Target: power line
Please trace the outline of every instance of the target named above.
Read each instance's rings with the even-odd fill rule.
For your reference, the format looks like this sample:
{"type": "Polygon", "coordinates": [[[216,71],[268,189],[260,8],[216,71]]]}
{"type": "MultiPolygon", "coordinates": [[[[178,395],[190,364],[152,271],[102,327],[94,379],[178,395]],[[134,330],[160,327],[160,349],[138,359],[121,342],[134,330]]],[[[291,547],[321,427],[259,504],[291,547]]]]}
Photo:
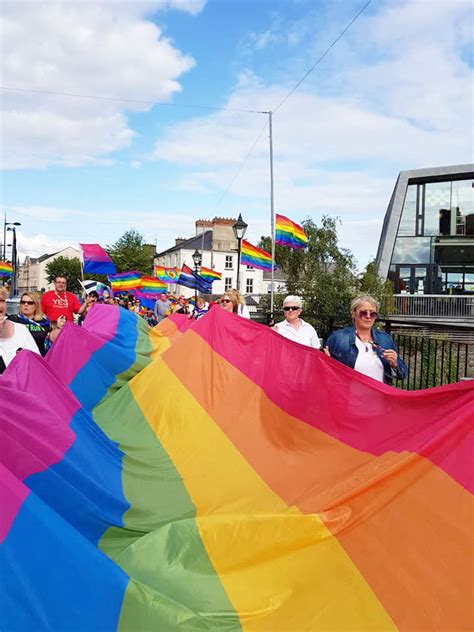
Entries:
{"type": "Polygon", "coordinates": [[[198,109],[233,112],[238,113],[246,113],[261,114],[262,112],[255,110],[231,108],[190,104],[156,102],[156,101],[125,98],[93,95],[89,95],[41,90],[28,89],[5,86],[0,86],[2,90],[36,94],[40,94],[73,98],[91,99],[96,100],[129,103],[167,107],[194,109],[198,109]]]}
{"type": "Polygon", "coordinates": [[[273,111],[275,114],[280,108],[297,89],[306,79],[339,41],[363,13],[370,4],[372,0],[368,0],[365,4],[352,19],[338,36],[320,56],[312,66],[305,74],[290,91],[273,111]]]}

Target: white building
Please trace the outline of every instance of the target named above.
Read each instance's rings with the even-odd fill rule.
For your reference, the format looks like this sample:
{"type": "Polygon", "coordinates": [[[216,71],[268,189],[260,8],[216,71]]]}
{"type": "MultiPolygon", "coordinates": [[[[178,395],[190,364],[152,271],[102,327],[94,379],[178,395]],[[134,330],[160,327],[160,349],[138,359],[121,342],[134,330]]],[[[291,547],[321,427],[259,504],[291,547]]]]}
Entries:
{"type": "Polygon", "coordinates": [[[18,289],[19,293],[29,290],[34,291],[38,291],[49,290],[53,288],[53,284],[48,282],[47,278],[46,267],[49,263],[59,257],[64,257],[69,259],[78,258],[82,263],[82,251],[71,246],[52,254],[46,254],[36,258],[26,256],[23,264],[19,266],[18,275],[18,289]]]}
{"type": "MultiPolygon", "coordinates": [[[[222,294],[225,290],[237,287],[237,261],[238,255],[237,244],[232,227],[236,220],[231,218],[222,218],[216,217],[212,220],[197,220],[195,224],[196,228],[196,236],[189,239],[177,238],[174,246],[156,255],[155,265],[180,268],[185,264],[194,270],[192,255],[196,249],[202,253],[202,266],[212,269],[222,274],[222,279],[214,281],[212,285],[212,291],[213,295],[222,294]]],[[[266,294],[269,290],[269,281],[262,271],[246,265],[240,265],[240,291],[244,294],[266,294]]],[[[168,291],[173,294],[182,294],[188,297],[192,296],[195,291],[175,284],[168,284],[168,291]]]]}

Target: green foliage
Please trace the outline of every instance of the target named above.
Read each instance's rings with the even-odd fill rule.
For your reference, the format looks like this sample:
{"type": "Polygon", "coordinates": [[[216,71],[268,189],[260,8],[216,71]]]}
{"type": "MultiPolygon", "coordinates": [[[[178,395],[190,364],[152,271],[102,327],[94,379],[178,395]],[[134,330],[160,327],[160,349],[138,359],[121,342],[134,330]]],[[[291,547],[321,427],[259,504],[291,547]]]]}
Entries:
{"type": "Polygon", "coordinates": [[[116,267],[117,272],[137,270],[146,275],[152,274],[153,258],[150,254],[150,248],[145,244],[143,236],[135,229],[133,228],[127,231],[112,245],[106,247],[106,250],[112,259],[116,267]]]}
{"type": "Polygon", "coordinates": [[[74,293],[80,293],[83,291],[80,284],[81,276],[81,261],[77,258],[68,258],[61,256],[59,256],[47,264],[45,269],[48,281],[50,283],[58,276],[65,276],[68,282],[67,289],[74,293]]]}
{"type": "Polygon", "coordinates": [[[364,271],[359,276],[358,281],[360,294],[368,294],[377,299],[380,303],[381,307],[380,311],[382,316],[393,313],[394,304],[393,295],[393,283],[388,278],[385,282],[376,272],[375,265],[375,259],[372,259],[367,265],[364,271]]]}

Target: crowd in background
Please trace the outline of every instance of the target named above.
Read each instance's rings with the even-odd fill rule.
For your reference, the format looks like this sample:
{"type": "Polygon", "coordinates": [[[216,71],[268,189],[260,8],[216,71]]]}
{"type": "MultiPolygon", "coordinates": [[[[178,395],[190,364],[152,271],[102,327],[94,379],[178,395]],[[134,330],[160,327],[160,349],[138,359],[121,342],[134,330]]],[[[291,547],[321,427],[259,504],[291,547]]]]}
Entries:
{"type": "MultiPolygon", "coordinates": [[[[173,314],[181,314],[196,320],[205,316],[210,309],[219,308],[240,317],[250,319],[250,314],[242,294],[234,289],[230,289],[217,299],[208,301],[203,297],[187,298],[183,295],[176,297],[163,293],[155,301],[143,303],[129,292],[115,296],[105,290],[101,295],[95,290],[90,291],[81,304],[76,295],[67,290],[67,279],[59,276],[54,280],[54,288],[40,296],[32,292],[24,292],[20,297],[18,314],[7,316],[6,307],[8,292],[4,287],[0,287],[0,374],[20,350],[27,349],[44,356],[60,334],[61,330],[68,321],[81,325],[94,305],[100,303],[117,306],[130,311],[142,318],[152,327],[173,314]]],[[[352,326],[333,331],[323,347],[315,329],[301,318],[303,302],[300,296],[288,295],[283,302],[283,320],[276,324],[271,320],[270,325],[277,334],[298,344],[321,350],[327,355],[353,369],[378,381],[391,384],[393,378],[404,379],[408,371],[390,335],[374,327],[378,312],[378,303],[372,296],[361,296],[354,299],[350,307],[352,326]]]]}

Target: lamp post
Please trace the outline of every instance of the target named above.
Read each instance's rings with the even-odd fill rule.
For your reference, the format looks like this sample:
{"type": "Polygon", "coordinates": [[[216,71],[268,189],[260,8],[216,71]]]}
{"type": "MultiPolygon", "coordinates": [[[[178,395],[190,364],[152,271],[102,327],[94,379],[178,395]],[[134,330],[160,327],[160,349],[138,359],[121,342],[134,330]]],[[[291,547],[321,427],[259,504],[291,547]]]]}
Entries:
{"type": "Polygon", "coordinates": [[[240,291],[240,271],[241,249],[241,244],[246,232],[248,225],[243,221],[241,213],[239,213],[239,217],[233,226],[234,235],[237,241],[238,247],[237,275],[237,290],[240,291]]]}
{"type": "MultiPolygon", "coordinates": [[[[202,256],[200,252],[196,249],[192,256],[192,257],[194,264],[194,270],[196,275],[197,275],[201,266],[202,260],[202,256]]],[[[197,285],[195,287],[195,308],[197,305],[197,285]]],[[[196,278],[196,282],[197,284],[197,279],[196,278]]]]}
{"type": "Polygon", "coordinates": [[[18,269],[17,252],[16,227],[21,226],[21,222],[14,222],[10,223],[5,223],[9,226],[6,231],[13,231],[12,248],[12,258],[13,272],[11,292],[11,296],[13,297],[16,295],[17,287],[17,273],[18,269]]]}

